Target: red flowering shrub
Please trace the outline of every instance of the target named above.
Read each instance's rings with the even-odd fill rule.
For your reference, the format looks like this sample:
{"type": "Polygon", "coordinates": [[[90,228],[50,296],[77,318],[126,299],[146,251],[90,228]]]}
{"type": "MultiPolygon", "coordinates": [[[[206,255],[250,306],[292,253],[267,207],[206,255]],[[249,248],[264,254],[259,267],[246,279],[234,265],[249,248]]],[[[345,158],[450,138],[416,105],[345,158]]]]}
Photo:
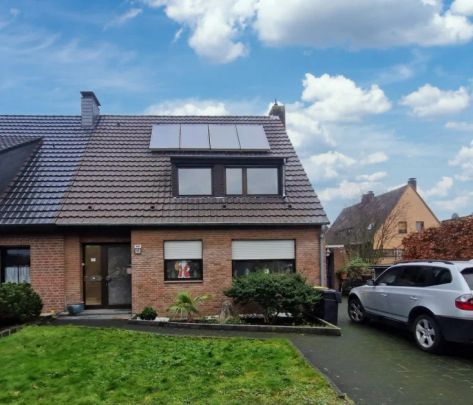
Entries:
{"type": "Polygon", "coordinates": [[[460,260],[468,260],[473,259],[473,216],[443,222],[440,227],[427,229],[419,233],[413,233],[403,239],[404,252],[403,256],[404,260],[423,259],[460,260]]]}

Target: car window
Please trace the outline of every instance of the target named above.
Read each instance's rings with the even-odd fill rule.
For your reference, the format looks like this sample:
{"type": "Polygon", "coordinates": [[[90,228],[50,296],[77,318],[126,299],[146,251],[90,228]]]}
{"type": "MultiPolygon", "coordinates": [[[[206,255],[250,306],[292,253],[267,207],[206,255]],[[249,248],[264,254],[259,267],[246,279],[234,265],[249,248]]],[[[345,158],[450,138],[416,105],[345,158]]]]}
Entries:
{"type": "Polygon", "coordinates": [[[461,272],[470,289],[473,290],[473,268],[466,268],[461,272]]]}
{"type": "Polygon", "coordinates": [[[392,285],[396,279],[397,273],[401,268],[397,267],[396,268],[392,268],[387,270],[379,276],[376,280],[376,284],[379,284],[392,285]]]}
{"type": "Polygon", "coordinates": [[[421,270],[421,267],[417,266],[403,266],[398,273],[392,285],[396,286],[415,287],[419,286],[419,282],[421,270]]]}
{"type": "Polygon", "coordinates": [[[452,282],[452,277],[450,272],[447,268],[428,266],[424,266],[421,271],[419,275],[419,283],[423,286],[433,286],[438,285],[447,284],[452,282]]]}

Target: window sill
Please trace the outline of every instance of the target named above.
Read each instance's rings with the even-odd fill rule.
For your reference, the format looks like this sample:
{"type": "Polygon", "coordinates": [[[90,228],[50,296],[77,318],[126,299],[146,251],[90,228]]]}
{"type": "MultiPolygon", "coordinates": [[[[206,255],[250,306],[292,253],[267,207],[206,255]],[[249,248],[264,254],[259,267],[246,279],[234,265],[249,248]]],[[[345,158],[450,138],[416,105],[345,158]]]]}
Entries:
{"type": "Polygon", "coordinates": [[[167,280],[163,282],[166,284],[188,284],[203,283],[203,280],[167,280]]]}

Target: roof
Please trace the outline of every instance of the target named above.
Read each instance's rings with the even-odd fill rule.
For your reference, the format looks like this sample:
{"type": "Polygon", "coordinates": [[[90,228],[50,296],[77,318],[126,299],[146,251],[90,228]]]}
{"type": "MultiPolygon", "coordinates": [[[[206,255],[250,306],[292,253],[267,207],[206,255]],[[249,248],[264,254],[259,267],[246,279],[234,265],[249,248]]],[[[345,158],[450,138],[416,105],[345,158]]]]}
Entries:
{"type": "MultiPolygon", "coordinates": [[[[392,211],[409,185],[406,185],[401,187],[380,195],[374,197],[371,201],[363,203],[359,203],[349,207],[344,208],[326,234],[327,243],[332,244],[343,243],[344,239],[340,232],[350,229],[356,229],[361,226],[366,227],[372,224],[373,230],[384,222],[388,216],[392,211]]],[[[358,241],[353,240],[354,243],[358,241]]]]}
{"type": "MultiPolygon", "coordinates": [[[[198,225],[215,224],[230,225],[253,224],[319,224],[329,223],[326,215],[299,160],[280,120],[268,117],[122,116],[100,115],[97,125],[91,130],[83,130],[80,116],[0,116],[0,138],[14,134],[18,136],[32,134],[43,137],[43,143],[0,204],[0,225],[32,224],[81,225],[198,225]],[[152,125],[161,123],[263,124],[272,152],[245,152],[245,156],[268,156],[286,158],[285,197],[173,197],[171,185],[171,156],[189,155],[189,152],[158,152],[149,150],[149,144],[152,125]]],[[[237,152],[220,152],[218,156],[242,156],[237,152]]]]}
{"type": "Polygon", "coordinates": [[[39,141],[42,137],[34,136],[28,136],[11,134],[9,135],[5,134],[5,135],[0,136],[0,153],[5,152],[22,145],[32,142],[39,141]]]}

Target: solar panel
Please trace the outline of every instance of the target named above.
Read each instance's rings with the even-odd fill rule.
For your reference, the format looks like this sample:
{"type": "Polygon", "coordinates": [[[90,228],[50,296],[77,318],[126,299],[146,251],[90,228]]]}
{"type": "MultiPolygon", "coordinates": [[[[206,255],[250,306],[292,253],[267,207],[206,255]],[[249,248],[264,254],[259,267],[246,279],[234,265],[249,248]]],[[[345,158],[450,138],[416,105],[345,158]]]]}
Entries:
{"type": "Polygon", "coordinates": [[[209,138],[209,134],[208,125],[202,124],[190,124],[186,125],[181,125],[180,149],[210,149],[209,138]]]}
{"type": "Polygon", "coordinates": [[[236,129],[235,125],[228,125],[220,124],[222,125],[215,124],[217,125],[209,125],[210,142],[210,146],[212,150],[239,150],[240,146],[236,129]]]}
{"type": "Polygon", "coordinates": [[[251,125],[238,125],[236,126],[240,143],[241,150],[269,150],[270,148],[264,129],[262,125],[251,125]]]}
{"type": "Polygon", "coordinates": [[[180,124],[162,124],[160,125],[152,125],[152,132],[150,142],[150,149],[154,149],[158,150],[165,149],[179,149],[179,144],[180,124]]]}

